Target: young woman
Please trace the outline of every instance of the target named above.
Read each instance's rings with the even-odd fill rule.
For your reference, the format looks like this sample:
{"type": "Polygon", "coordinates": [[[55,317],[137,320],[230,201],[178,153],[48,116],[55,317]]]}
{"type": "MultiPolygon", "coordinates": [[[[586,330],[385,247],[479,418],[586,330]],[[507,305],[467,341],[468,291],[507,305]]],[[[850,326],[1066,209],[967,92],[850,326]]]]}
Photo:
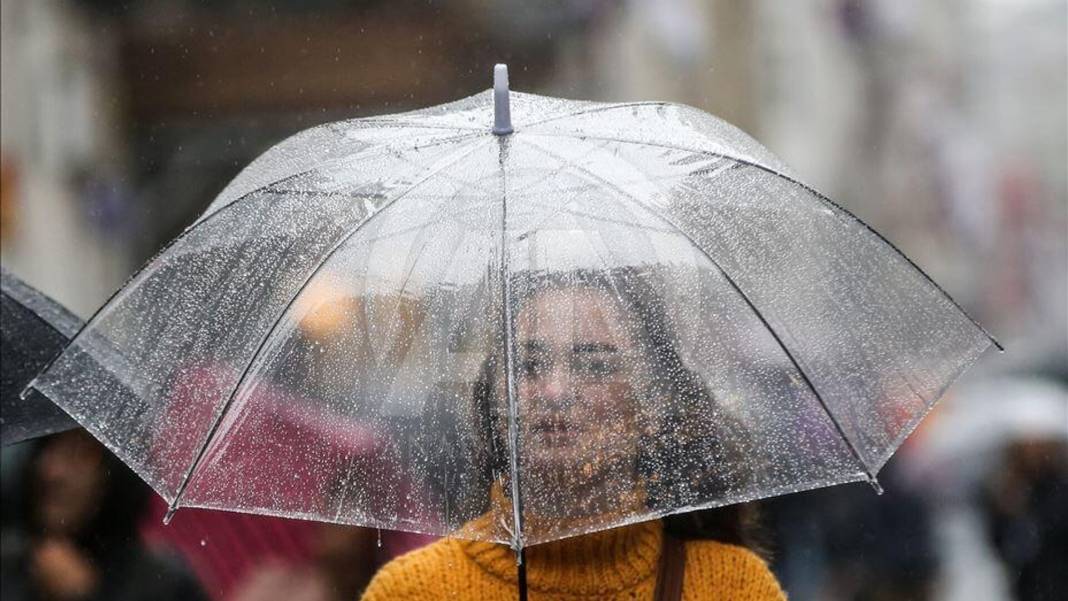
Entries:
{"type": "MultiPolygon", "coordinates": [[[[662,301],[640,271],[628,268],[605,272],[575,271],[547,276],[524,274],[514,279],[511,291],[515,305],[512,383],[505,380],[504,357],[488,357],[473,395],[478,413],[487,416],[485,447],[494,458],[489,511],[467,526],[473,532],[498,532],[511,527],[511,468],[497,457],[507,457],[508,386],[517,400],[521,447],[522,531],[527,541],[548,541],[525,549],[526,584],[532,599],[651,599],[655,598],[765,600],[785,598],[775,578],[755,553],[744,546],[742,512],[736,509],[702,512],[660,520],[651,517],[743,483],[746,475],[733,460],[745,432],[720,409],[699,378],[682,364],[662,301]],[[600,526],[643,519],[647,520],[603,531],[600,526]]],[[[380,571],[364,594],[365,601],[389,599],[515,599],[518,583],[514,550],[501,544],[448,538],[394,560],[380,571]]]]}

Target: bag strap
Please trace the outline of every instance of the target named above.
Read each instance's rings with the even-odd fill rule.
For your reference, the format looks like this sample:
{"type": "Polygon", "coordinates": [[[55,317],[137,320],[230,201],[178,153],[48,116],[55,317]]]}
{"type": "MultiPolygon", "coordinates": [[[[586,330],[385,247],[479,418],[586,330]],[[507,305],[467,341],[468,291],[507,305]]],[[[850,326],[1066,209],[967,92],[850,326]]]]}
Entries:
{"type": "Polygon", "coordinates": [[[671,535],[665,530],[663,536],[658,575],[654,598],[657,601],[681,601],[682,595],[686,555],[685,542],[671,535]]]}

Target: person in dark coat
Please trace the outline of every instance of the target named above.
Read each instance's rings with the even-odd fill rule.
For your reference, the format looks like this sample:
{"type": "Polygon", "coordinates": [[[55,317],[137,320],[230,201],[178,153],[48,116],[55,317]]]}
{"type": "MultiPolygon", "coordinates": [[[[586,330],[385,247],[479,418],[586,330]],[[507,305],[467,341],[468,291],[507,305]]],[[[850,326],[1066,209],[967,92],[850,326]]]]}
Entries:
{"type": "Polygon", "coordinates": [[[197,601],[206,598],[197,583],[176,559],[152,551],[143,546],[138,535],[138,522],[151,493],[144,483],[91,436],[79,428],[38,441],[25,463],[20,498],[7,500],[18,502],[14,522],[5,525],[0,596],[6,601],[61,600],[66,601],[197,601]]]}
{"type": "Polygon", "coordinates": [[[1068,445],[1063,441],[1034,438],[1015,441],[1003,451],[1003,468],[992,472],[985,485],[981,500],[989,538],[1003,563],[1015,597],[1021,601],[1042,601],[1061,598],[1068,590],[1068,510],[1068,445]]]}

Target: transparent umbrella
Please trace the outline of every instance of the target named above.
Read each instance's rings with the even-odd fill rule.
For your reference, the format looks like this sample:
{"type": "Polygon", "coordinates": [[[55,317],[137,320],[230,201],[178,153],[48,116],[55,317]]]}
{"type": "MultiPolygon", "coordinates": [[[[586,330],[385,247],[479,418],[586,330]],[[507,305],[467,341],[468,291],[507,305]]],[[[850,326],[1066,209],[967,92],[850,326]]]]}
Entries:
{"type": "Polygon", "coordinates": [[[141,475],[172,505],[223,509],[495,541],[522,547],[671,514],[852,481],[871,480],[948,385],[994,341],[903,255],[852,215],[797,180],[787,167],[739,130],[697,109],[666,103],[599,104],[507,92],[506,73],[499,67],[495,89],[433,109],[321,125],[280,143],[246,168],[197,220],[115,294],[35,383],[141,475]]]}

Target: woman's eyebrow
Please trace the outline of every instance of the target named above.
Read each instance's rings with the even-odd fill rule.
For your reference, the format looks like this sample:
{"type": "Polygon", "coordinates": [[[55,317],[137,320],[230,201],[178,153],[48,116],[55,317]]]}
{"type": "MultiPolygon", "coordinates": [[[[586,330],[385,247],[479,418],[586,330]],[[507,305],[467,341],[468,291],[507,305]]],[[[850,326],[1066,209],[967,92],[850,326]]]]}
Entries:
{"type": "Polygon", "coordinates": [[[540,341],[535,339],[536,340],[529,340],[521,342],[521,346],[525,349],[532,352],[548,352],[550,347],[546,344],[540,341]]]}
{"type": "Polygon", "coordinates": [[[591,342],[593,343],[581,343],[573,345],[572,350],[573,353],[614,353],[618,351],[617,347],[613,344],[607,343],[591,342]]]}

